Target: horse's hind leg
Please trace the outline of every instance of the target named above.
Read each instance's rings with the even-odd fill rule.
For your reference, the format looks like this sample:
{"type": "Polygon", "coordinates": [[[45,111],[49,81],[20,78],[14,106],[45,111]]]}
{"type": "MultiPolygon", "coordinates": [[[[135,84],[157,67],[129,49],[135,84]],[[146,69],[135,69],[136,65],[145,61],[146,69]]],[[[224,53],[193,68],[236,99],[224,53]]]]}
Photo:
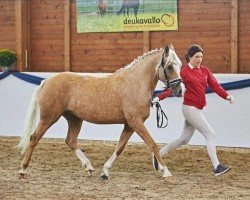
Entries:
{"type": "Polygon", "coordinates": [[[40,139],[42,138],[45,133],[52,124],[51,123],[40,120],[38,126],[35,131],[31,136],[30,138],[30,142],[24,158],[21,164],[21,171],[20,169],[19,173],[23,178],[26,173],[27,173],[26,170],[28,166],[33,152],[40,139]]]}
{"type": "Polygon", "coordinates": [[[68,131],[67,136],[65,141],[68,146],[73,150],[75,151],[76,155],[80,160],[82,164],[82,166],[86,166],[86,171],[91,175],[94,170],[89,160],[81,150],[78,146],[77,140],[82,124],[82,120],[78,118],[72,114],[68,113],[65,113],[64,116],[68,122],[68,131]]]}
{"type": "Polygon", "coordinates": [[[107,180],[109,176],[109,170],[112,166],[116,158],[121,154],[125,147],[129,139],[133,133],[135,131],[132,128],[127,125],[124,125],[124,128],[122,132],[118,143],[116,147],[115,151],[109,159],[104,165],[103,170],[103,174],[102,172],[101,177],[103,180],[107,180]]]}

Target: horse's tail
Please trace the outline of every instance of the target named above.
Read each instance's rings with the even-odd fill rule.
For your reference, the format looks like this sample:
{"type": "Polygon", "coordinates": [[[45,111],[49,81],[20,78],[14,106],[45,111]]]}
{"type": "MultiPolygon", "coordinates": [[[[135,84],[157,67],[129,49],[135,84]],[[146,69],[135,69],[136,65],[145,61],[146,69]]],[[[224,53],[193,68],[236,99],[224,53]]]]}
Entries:
{"type": "Polygon", "coordinates": [[[37,100],[37,96],[43,85],[44,85],[45,81],[43,80],[39,86],[34,92],[29,106],[28,111],[25,122],[24,129],[24,133],[18,145],[17,144],[17,148],[21,149],[21,154],[24,154],[28,146],[30,141],[30,137],[33,133],[35,129],[37,115],[38,111],[37,100]]]}

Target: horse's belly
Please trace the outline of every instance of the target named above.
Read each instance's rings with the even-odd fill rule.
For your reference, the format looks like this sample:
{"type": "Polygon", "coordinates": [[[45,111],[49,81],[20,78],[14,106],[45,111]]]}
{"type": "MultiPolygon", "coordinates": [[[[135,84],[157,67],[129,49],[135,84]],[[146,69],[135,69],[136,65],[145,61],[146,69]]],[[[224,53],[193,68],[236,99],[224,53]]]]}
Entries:
{"type": "Polygon", "coordinates": [[[85,119],[83,120],[91,123],[100,124],[124,124],[126,121],[125,120],[120,118],[119,120],[119,118],[115,119],[114,118],[110,119],[106,119],[102,118],[103,119],[98,119],[88,118],[90,119],[85,119]]]}
{"type": "Polygon", "coordinates": [[[120,116],[113,116],[115,115],[107,116],[100,116],[102,115],[92,116],[87,115],[82,117],[83,120],[86,121],[93,123],[100,124],[124,124],[125,122],[125,121],[124,117],[120,116]]]}
{"type": "Polygon", "coordinates": [[[118,124],[123,123],[125,122],[125,118],[123,112],[120,110],[114,108],[114,109],[99,108],[93,107],[93,104],[91,107],[80,109],[74,112],[76,116],[80,118],[85,121],[98,124],[118,124]]]}

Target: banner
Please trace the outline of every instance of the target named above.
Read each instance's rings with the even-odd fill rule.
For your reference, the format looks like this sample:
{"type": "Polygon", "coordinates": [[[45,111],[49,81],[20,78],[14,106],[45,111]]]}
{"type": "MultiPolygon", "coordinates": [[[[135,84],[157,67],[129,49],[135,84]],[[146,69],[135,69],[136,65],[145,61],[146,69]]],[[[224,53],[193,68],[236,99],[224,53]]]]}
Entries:
{"type": "Polygon", "coordinates": [[[122,32],[141,31],[145,31],[178,30],[177,0],[76,0],[77,18],[77,33],[86,32],[122,32]]]}

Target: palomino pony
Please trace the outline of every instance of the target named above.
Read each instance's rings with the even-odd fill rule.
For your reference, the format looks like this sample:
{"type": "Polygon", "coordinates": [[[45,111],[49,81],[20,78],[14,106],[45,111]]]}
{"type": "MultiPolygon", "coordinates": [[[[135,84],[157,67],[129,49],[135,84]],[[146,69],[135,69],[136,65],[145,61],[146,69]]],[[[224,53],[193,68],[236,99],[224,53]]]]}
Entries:
{"type": "Polygon", "coordinates": [[[129,15],[129,8],[133,8],[134,10],[135,17],[137,17],[137,15],[138,9],[140,5],[139,0],[123,0],[122,2],[122,6],[120,10],[117,13],[119,16],[123,11],[124,17],[126,12],[127,14],[128,17],[129,15]]]}
{"type": "Polygon", "coordinates": [[[150,112],[150,101],[158,80],[165,82],[167,86],[172,88],[173,92],[177,95],[181,94],[181,88],[179,71],[181,66],[181,62],[176,53],[168,46],[163,49],[156,49],[144,54],[125,67],[109,75],[103,77],[83,76],[70,72],[64,72],[47,79],[41,83],[34,93],[29,110],[25,127],[25,132],[18,146],[22,149],[22,153],[26,153],[22,162],[20,173],[22,178],[27,173],[27,169],[34,149],[47,130],[62,116],[65,117],[68,123],[68,132],[65,142],[75,153],[88,173],[91,175],[94,169],[85,154],[78,147],[77,140],[83,121],[99,124],[124,124],[124,128],[121,134],[119,141],[113,154],[103,166],[102,180],[108,179],[109,175],[109,171],[117,157],[121,154],[133,132],[137,133],[149,147],[159,163],[159,169],[165,178],[171,180],[172,176],[160,155],[156,144],[145,127],[144,122],[149,116],[150,112]],[[40,113],[40,120],[35,130],[32,130],[36,116],[37,107],[39,107],[40,113]]]}
{"type": "Polygon", "coordinates": [[[101,16],[105,16],[106,14],[106,8],[108,1],[109,0],[98,0],[98,5],[99,11],[101,15],[101,16]]]}

